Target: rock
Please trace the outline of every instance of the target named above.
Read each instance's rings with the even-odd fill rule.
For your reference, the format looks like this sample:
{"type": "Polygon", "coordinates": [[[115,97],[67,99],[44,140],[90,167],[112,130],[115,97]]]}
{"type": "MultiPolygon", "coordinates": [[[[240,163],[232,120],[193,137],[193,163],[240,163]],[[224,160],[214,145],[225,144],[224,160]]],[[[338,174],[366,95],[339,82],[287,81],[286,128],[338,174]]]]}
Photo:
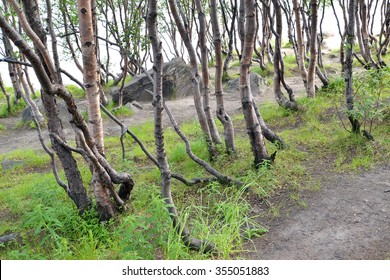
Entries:
{"type": "MultiPolygon", "coordinates": [[[[67,109],[66,105],[64,101],[60,99],[57,99],[57,104],[59,115],[59,117],[63,120],[65,120],[70,119],[70,115],[67,109]]],[[[27,123],[27,124],[33,121],[31,112],[31,108],[28,106],[22,111],[21,118],[21,122],[23,123],[27,123]]],[[[34,101],[38,107],[39,110],[44,117],[45,117],[45,110],[41,100],[42,99],[38,99],[34,101]]]]}
{"type": "MultiPolygon", "coordinates": [[[[191,85],[192,71],[190,66],[186,64],[181,58],[176,58],[171,61],[163,65],[163,97],[168,100],[179,99],[192,95],[191,85]]],[[[152,101],[152,95],[146,91],[153,91],[153,86],[145,73],[134,77],[129,83],[124,86],[123,93],[123,104],[135,101],[142,102],[148,102],[152,101]]],[[[114,102],[117,104],[119,92],[119,86],[111,91],[112,97],[114,102]]],[[[148,73],[153,77],[153,70],[149,70],[148,73]]]]}
{"type": "MultiPolygon", "coordinates": [[[[250,84],[253,96],[256,96],[261,94],[265,92],[267,85],[267,84],[266,80],[257,74],[255,73],[251,73],[250,76],[250,84]]],[[[239,90],[239,78],[232,80],[228,81],[228,82],[225,88],[225,91],[230,92],[238,92],[239,90]]]]}
{"type": "Polygon", "coordinates": [[[20,235],[17,233],[11,233],[11,234],[0,236],[0,244],[5,244],[18,239],[20,235]]]}
{"type": "Polygon", "coordinates": [[[1,162],[2,170],[8,170],[12,169],[17,166],[22,165],[24,162],[25,161],[17,160],[6,159],[1,162]]]}

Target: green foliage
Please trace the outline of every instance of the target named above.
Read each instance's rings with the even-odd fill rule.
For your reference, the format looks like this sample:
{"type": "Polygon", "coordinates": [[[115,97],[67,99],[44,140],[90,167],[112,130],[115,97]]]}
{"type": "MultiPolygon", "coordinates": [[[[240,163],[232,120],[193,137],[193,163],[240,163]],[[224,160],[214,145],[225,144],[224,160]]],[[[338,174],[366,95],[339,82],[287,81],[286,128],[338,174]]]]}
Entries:
{"type": "MultiPolygon", "coordinates": [[[[124,106],[120,107],[116,107],[116,105],[111,102],[106,108],[115,116],[118,117],[131,117],[134,113],[132,109],[128,107],[124,106]]],[[[102,113],[103,117],[108,118],[104,113],[103,111],[102,113]]]]}
{"type": "Polygon", "coordinates": [[[376,69],[369,70],[364,72],[355,79],[355,92],[354,109],[348,113],[358,120],[362,123],[364,129],[371,133],[373,126],[382,122],[386,115],[386,111],[389,107],[388,103],[388,99],[390,96],[390,91],[387,84],[390,82],[390,69],[386,67],[378,70],[376,69]]]}
{"type": "Polygon", "coordinates": [[[11,116],[15,116],[19,114],[26,106],[26,104],[22,99],[18,104],[14,104],[14,99],[12,96],[10,101],[11,103],[11,110],[9,113],[7,106],[7,104],[5,103],[0,104],[0,118],[6,118],[11,116]]]}
{"type": "Polygon", "coordinates": [[[77,99],[80,99],[85,97],[85,91],[81,88],[75,85],[71,84],[72,85],[67,85],[66,88],[73,97],[77,99]]]}
{"type": "Polygon", "coordinates": [[[251,67],[251,72],[257,73],[259,75],[263,77],[265,77],[273,75],[273,65],[271,63],[267,63],[265,69],[261,69],[261,67],[257,65],[251,67]]]}

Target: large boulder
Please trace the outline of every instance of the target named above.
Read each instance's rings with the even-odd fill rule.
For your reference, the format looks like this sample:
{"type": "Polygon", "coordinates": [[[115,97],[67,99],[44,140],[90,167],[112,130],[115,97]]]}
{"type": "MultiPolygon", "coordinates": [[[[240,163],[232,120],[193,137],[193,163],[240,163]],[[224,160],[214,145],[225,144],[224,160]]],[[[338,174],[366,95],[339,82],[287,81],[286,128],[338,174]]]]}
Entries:
{"type": "MultiPolygon", "coordinates": [[[[181,58],[176,58],[171,61],[164,64],[163,67],[163,97],[168,100],[184,98],[192,94],[191,84],[192,72],[191,67],[184,62],[181,58]]],[[[123,104],[130,103],[133,101],[144,102],[148,102],[152,101],[152,95],[147,90],[153,92],[153,86],[146,74],[142,74],[134,77],[129,83],[124,86],[123,91],[123,104]]],[[[119,94],[119,86],[111,91],[112,97],[114,102],[117,103],[119,94]]],[[[153,70],[149,70],[148,73],[153,77],[153,70]]]]}
{"type": "MultiPolygon", "coordinates": [[[[57,105],[59,116],[62,120],[65,120],[70,119],[70,115],[67,109],[67,107],[64,101],[60,99],[57,100],[57,105]]],[[[30,106],[26,106],[26,108],[22,111],[21,118],[21,122],[23,123],[27,123],[27,124],[33,121],[33,119],[30,106]]],[[[45,110],[41,99],[36,99],[35,102],[39,110],[44,117],[45,117],[45,110]]],[[[85,111],[85,106],[78,104],[79,109],[84,109],[85,111]]]]}
{"type": "MultiPolygon", "coordinates": [[[[255,73],[251,73],[250,76],[250,85],[253,96],[255,96],[260,95],[264,93],[267,87],[267,83],[265,79],[255,73]]],[[[227,92],[238,92],[240,83],[239,78],[236,78],[238,79],[229,80],[225,88],[226,93],[227,92]]]]}

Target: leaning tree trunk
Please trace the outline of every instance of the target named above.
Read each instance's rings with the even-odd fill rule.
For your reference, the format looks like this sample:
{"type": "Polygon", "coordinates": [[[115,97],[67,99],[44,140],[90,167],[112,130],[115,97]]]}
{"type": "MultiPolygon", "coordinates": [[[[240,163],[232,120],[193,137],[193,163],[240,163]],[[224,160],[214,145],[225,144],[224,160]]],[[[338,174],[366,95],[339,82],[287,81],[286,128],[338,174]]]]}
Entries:
{"type": "Polygon", "coordinates": [[[223,19],[225,24],[225,28],[228,34],[228,47],[227,54],[225,60],[223,64],[223,80],[228,80],[229,76],[228,74],[228,70],[230,63],[230,62],[233,58],[233,46],[235,33],[235,25],[237,10],[237,0],[232,1],[232,7],[230,28],[228,27],[226,15],[227,15],[226,10],[223,5],[223,1],[219,0],[222,12],[223,19]]]}
{"type": "Polygon", "coordinates": [[[346,105],[348,112],[348,117],[352,126],[352,130],[355,134],[360,132],[360,124],[357,118],[351,113],[354,109],[354,98],[353,75],[353,49],[355,42],[355,11],[357,3],[357,0],[350,0],[348,10],[349,20],[347,28],[346,52],[345,69],[345,74],[346,90],[345,88],[346,105]]]}
{"type": "Polygon", "coordinates": [[[162,85],[162,73],[163,57],[161,47],[161,43],[158,38],[157,25],[157,0],[149,0],[149,12],[147,17],[148,23],[149,38],[151,40],[153,52],[154,72],[153,102],[154,108],[154,121],[155,127],[154,131],[158,165],[161,173],[161,189],[162,197],[166,204],[175,229],[180,235],[185,244],[191,248],[199,250],[201,249],[209,251],[215,247],[210,243],[207,244],[200,240],[191,237],[189,231],[179,220],[178,214],[171,193],[171,174],[166,153],[164,139],[164,131],[162,119],[163,104],[162,85]]]}
{"type": "Polygon", "coordinates": [[[11,112],[11,109],[10,96],[7,92],[4,86],[4,84],[0,73],[0,88],[6,98],[7,106],[7,111],[10,112],[11,112]]]}
{"type": "Polygon", "coordinates": [[[35,118],[39,125],[43,126],[44,124],[45,126],[45,120],[38,107],[34,100],[31,97],[31,93],[26,81],[24,78],[24,73],[23,73],[20,65],[15,65],[19,78],[20,82],[24,89],[24,95],[22,92],[22,98],[23,98],[25,102],[30,108],[32,114],[35,118]]]}
{"type": "MultiPolygon", "coordinates": [[[[284,80],[284,66],[281,53],[282,19],[281,7],[279,1],[280,0],[272,0],[274,6],[276,17],[276,30],[273,30],[275,37],[274,63],[274,92],[277,103],[281,106],[285,108],[290,109],[295,111],[298,110],[298,105],[295,100],[293,92],[291,88],[287,86],[286,82],[284,80]],[[288,92],[289,98],[285,97],[282,91],[282,83],[288,92]]],[[[270,19],[272,23],[271,15],[269,13],[270,19]]]]}
{"type": "MultiPolygon", "coordinates": [[[[19,102],[22,96],[22,92],[17,72],[16,67],[14,64],[8,63],[8,70],[10,78],[14,92],[14,104],[20,103],[19,102]]],[[[13,47],[9,39],[3,29],[2,34],[5,53],[7,57],[12,58],[14,55],[13,47]]],[[[5,10],[4,11],[6,15],[6,19],[8,19],[8,3],[4,0],[3,1],[4,8],[5,10]]]]}
{"type": "Polygon", "coordinates": [[[315,75],[317,55],[317,33],[318,11],[318,5],[317,0],[311,0],[310,2],[311,18],[310,41],[310,57],[308,70],[307,83],[307,97],[311,98],[315,97],[315,75]]]}
{"type": "Polygon", "coordinates": [[[209,152],[211,159],[217,155],[217,151],[212,139],[209,126],[207,120],[202,104],[202,98],[200,92],[200,80],[197,62],[196,55],[194,48],[191,41],[189,32],[185,28],[183,23],[180,18],[179,12],[178,12],[175,0],[168,0],[170,10],[177,26],[178,30],[188,52],[191,66],[192,68],[192,80],[193,94],[195,107],[200,124],[202,130],[205,136],[208,147],[209,152]]]}
{"type": "Polygon", "coordinates": [[[379,68],[377,64],[374,60],[372,56],[371,50],[370,35],[368,29],[368,23],[367,16],[369,16],[369,11],[367,11],[367,5],[364,0],[359,0],[360,11],[361,21],[361,32],[363,49],[362,52],[363,57],[370,68],[379,68]]]}
{"type": "MultiPolygon", "coordinates": [[[[39,54],[35,53],[21,36],[5,19],[1,14],[0,17],[0,26],[21,52],[30,62],[33,68],[42,88],[42,98],[48,120],[48,128],[53,147],[60,159],[64,169],[68,181],[68,185],[58,182],[66,191],[70,198],[72,198],[81,212],[89,208],[91,202],[88,197],[76,162],[71,152],[80,153],[91,165],[94,172],[92,177],[93,179],[92,185],[97,183],[93,180],[98,180],[105,189],[109,189],[109,194],[119,207],[124,205],[124,200],[128,200],[131,191],[134,185],[134,183],[130,175],[126,174],[117,173],[100,153],[84,119],[78,109],[72,96],[56,79],[55,68],[46,46],[30,26],[32,26],[38,30],[42,27],[36,19],[40,19],[33,13],[39,13],[39,9],[33,9],[25,4],[26,9],[30,11],[29,16],[34,18],[32,22],[28,23],[24,13],[15,0],[10,1],[17,13],[24,31],[31,41],[39,54]],[[74,148],[67,144],[63,133],[61,120],[58,115],[58,109],[56,103],[56,97],[60,97],[65,101],[68,111],[71,115],[71,123],[78,140],[79,144],[78,148],[74,148]],[[114,184],[121,184],[119,194],[115,191],[114,184]]],[[[100,212],[100,220],[106,220],[112,216],[108,211],[100,212]]],[[[25,0],[27,4],[33,2],[25,0]]],[[[40,36],[45,36],[43,31],[40,36]]],[[[34,2],[37,8],[37,1],[34,2]]]]}
{"type": "MultiPolygon", "coordinates": [[[[6,36],[4,38],[10,38],[19,49],[30,61],[34,68],[38,79],[42,86],[41,95],[48,123],[48,129],[50,134],[56,135],[61,139],[65,140],[63,130],[62,123],[58,115],[58,110],[54,94],[50,94],[50,87],[52,84],[46,72],[47,70],[41,61],[42,57],[37,57],[24,42],[20,35],[10,26],[6,19],[0,16],[0,26],[6,36]]],[[[88,209],[92,205],[84,187],[80,173],[77,168],[77,164],[71,152],[51,137],[52,146],[59,158],[64,169],[68,182],[68,184],[65,189],[70,198],[72,199],[81,213],[88,209]]],[[[37,22],[32,20],[32,18],[39,18],[39,9],[34,9],[27,4],[35,4],[37,3],[24,3],[25,9],[31,11],[28,15],[31,26],[36,31],[40,26],[37,22]]],[[[20,17],[24,17],[16,1],[11,2],[20,17]]],[[[27,21],[25,18],[21,22],[27,25],[27,21]]],[[[43,33],[35,32],[38,34],[45,34],[43,33]]],[[[26,28],[22,25],[25,30],[26,28]]]]}
{"type": "Polygon", "coordinates": [[[211,21],[213,33],[215,52],[216,61],[215,78],[215,91],[217,107],[217,116],[223,125],[224,129],[224,133],[226,149],[228,153],[236,151],[234,140],[234,133],[233,124],[231,119],[225,110],[224,104],[223,83],[222,85],[223,74],[223,70],[222,51],[220,30],[218,21],[217,12],[217,5],[216,0],[210,0],[211,17],[211,21]]]}
{"type": "Polygon", "coordinates": [[[201,1],[199,0],[195,0],[196,7],[198,12],[199,28],[199,43],[201,51],[202,80],[203,100],[203,108],[206,116],[212,139],[215,144],[221,144],[222,142],[217,128],[211,111],[210,104],[209,74],[208,63],[208,49],[206,43],[206,20],[201,1]]]}
{"type": "Polygon", "coordinates": [[[262,162],[268,159],[268,155],[263,136],[253,105],[253,97],[250,86],[250,76],[249,72],[252,61],[256,26],[256,21],[255,0],[241,0],[241,4],[245,4],[245,20],[244,39],[240,70],[240,94],[243,111],[247,128],[247,132],[249,136],[252,152],[254,156],[254,163],[257,168],[262,162]]]}
{"type": "Polygon", "coordinates": [[[307,83],[308,75],[305,64],[305,47],[303,39],[303,36],[300,13],[301,15],[301,8],[298,4],[298,0],[293,0],[293,6],[295,17],[296,22],[297,46],[297,60],[301,75],[305,88],[307,87],[307,83]]]}

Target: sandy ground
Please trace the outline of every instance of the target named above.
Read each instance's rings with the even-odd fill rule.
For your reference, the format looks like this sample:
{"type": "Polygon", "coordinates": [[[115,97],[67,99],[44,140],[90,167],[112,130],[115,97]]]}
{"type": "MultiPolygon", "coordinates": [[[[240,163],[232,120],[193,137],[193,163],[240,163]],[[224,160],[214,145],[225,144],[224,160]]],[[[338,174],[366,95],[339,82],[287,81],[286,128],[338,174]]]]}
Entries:
{"type": "Polygon", "coordinates": [[[390,192],[385,192],[390,190],[390,166],[379,166],[373,170],[356,174],[333,174],[328,171],[323,171],[321,182],[321,191],[312,193],[306,198],[307,208],[294,207],[290,212],[279,219],[264,221],[270,231],[260,238],[254,240],[246,245],[248,252],[243,257],[247,259],[305,260],[318,259],[334,260],[341,259],[390,259],[390,192]]]}

